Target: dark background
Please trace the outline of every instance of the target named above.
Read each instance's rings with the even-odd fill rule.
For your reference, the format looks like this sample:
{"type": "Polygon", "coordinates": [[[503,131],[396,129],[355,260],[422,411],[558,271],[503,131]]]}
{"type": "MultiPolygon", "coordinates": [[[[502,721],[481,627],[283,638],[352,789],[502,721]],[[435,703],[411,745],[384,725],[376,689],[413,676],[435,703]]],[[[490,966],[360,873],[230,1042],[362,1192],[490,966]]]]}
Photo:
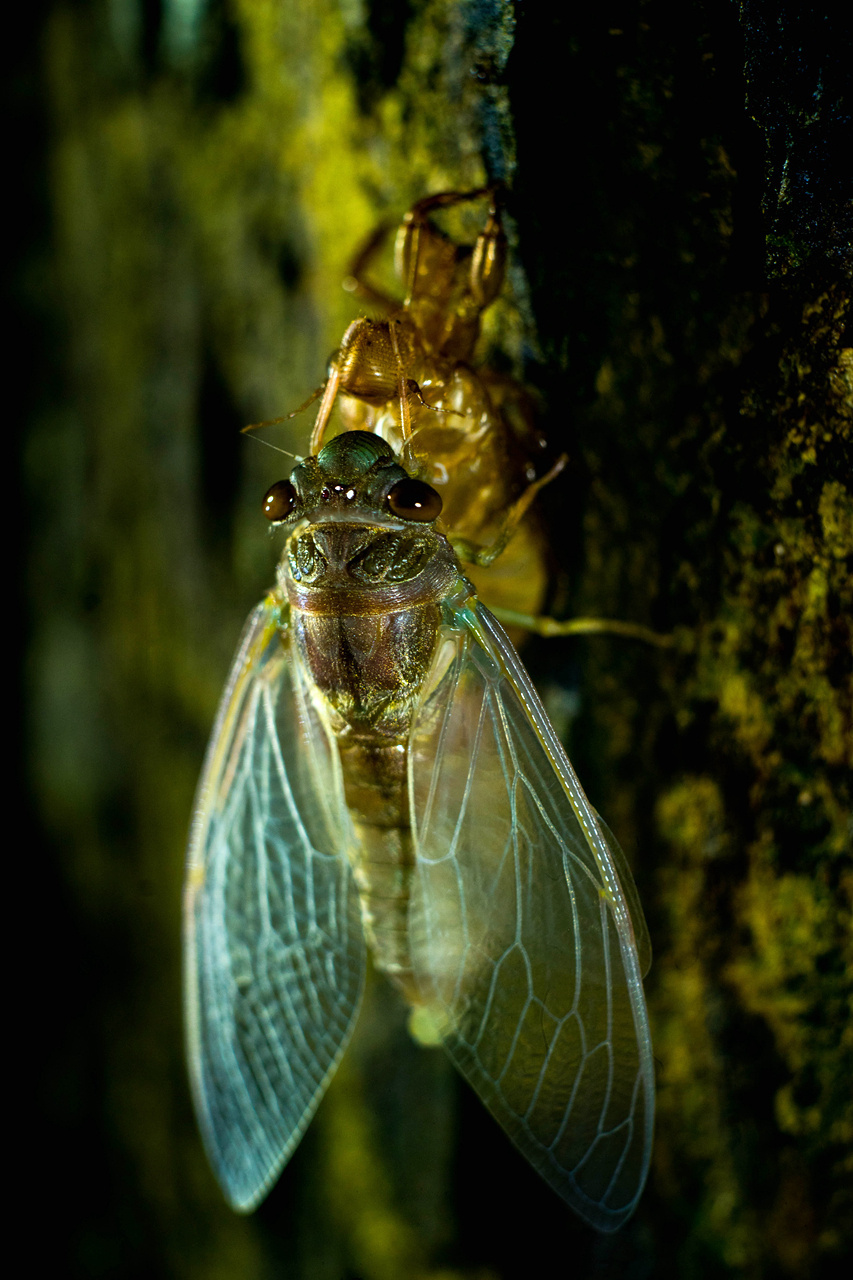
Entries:
{"type": "MultiPolygon", "coordinates": [[[[170,4],[83,0],[30,6],[7,53],[11,422],[21,476],[12,485],[11,616],[25,656],[14,712],[19,829],[10,846],[11,1005],[25,1084],[37,1084],[20,1178],[39,1225],[28,1236],[33,1260],[65,1277],[525,1277],[559,1265],[576,1276],[824,1277],[851,1261],[850,820],[853,339],[849,327],[849,30],[810,5],[637,3],[563,7],[493,2],[170,4]],[[259,497],[291,464],[238,436],[243,424],[288,411],[315,386],[354,306],[337,286],[364,235],[432,190],[472,187],[486,179],[506,182],[514,267],[485,346],[540,393],[549,445],[570,452],[570,475],[542,495],[555,562],[554,610],[644,622],[676,636],[672,653],[613,638],[530,642],[524,658],[551,703],[590,797],[618,834],[635,868],[656,955],[647,986],[658,1068],[659,1113],[653,1173],[638,1214],[616,1238],[599,1237],[574,1218],[529,1169],[440,1057],[411,1045],[393,999],[376,985],[343,1068],[278,1187],[251,1220],[227,1211],[203,1159],[183,1078],[178,945],[182,846],[205,739],[239,625],[270,579],[275,553],[259,518],[259,497]]],[[[307,420],[275,440],[299,449],[307,420]]]]}

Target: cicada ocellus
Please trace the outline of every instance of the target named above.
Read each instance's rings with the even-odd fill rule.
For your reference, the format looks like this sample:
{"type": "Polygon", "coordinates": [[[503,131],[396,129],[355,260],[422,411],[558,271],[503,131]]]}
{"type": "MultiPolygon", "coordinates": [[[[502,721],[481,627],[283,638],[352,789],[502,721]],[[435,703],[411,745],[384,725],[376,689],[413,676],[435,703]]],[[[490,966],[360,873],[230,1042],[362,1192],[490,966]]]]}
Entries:
{"type": "Polygon", "coordinates": [[[201,780],[190,845],[185,899],[187,1032],[193,1092],[208,1155],[231,1205],[249,1211],[265,1196],[301,1137],[344,1051],[358,1012],[368,954],[411,1006],[414,1024],[429,1028],[525,1156],[560,1195],[594,1227],[614,1231],[635,1208],[648,1170],[653,1122],[653,1066],[642,979],[650,958],[647,932],[629,868],[611,835],[589,804],[505,630],[479,599],[442,525],[442,496],[423,476],[401,405],[397,451],[377,430],[349,430],[314,450],[266,495],[266,513],[286,534],[275,587],[251,615],[221,702],[201,780]]]}

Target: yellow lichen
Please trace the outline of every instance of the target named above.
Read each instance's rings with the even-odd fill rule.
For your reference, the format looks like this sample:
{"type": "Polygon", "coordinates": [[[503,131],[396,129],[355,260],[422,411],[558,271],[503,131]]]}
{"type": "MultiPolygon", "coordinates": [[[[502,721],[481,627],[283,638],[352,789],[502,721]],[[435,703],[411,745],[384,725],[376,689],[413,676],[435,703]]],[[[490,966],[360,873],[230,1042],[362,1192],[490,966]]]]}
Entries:
{"type": "Polygon", "coordinates": [[[825,553],[832,558],[839,559],[853,554],[853,497],[839,481],[827,481],[822,488],[818,504],[818,510],[822,527],[825,553]]]}
{"type": "Polygon", "coordinates": [[[686,859],[698,862],[724,854],[727,844],[724,802],[718,786],[711,778],[699,776],[684,779],[676,785],[667,789],[659,798],[656,807],[657,824],[662,836],[686,859]]]}

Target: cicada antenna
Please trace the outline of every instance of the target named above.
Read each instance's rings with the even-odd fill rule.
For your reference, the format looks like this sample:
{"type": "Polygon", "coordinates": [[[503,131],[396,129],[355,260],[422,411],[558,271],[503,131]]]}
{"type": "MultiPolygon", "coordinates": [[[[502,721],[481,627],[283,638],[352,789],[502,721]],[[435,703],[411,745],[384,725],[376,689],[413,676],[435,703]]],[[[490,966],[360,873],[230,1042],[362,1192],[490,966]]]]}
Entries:
{"type": "MultiPolygon", "coordinates": [[[[297,461],[301,461],[301,456],[274,444],[273,443],[258,436],[252,436],[253,441],[270,448],[276,452],[292,458],[297,461]]],[[[243,428],[241,433],[244,434],[251,428],[243,428]]],[[[257,426],[262,426],[267,424],[254,424],[257,426]]],[[[276,421],[282,421],[281,418],[276,421]]]]}

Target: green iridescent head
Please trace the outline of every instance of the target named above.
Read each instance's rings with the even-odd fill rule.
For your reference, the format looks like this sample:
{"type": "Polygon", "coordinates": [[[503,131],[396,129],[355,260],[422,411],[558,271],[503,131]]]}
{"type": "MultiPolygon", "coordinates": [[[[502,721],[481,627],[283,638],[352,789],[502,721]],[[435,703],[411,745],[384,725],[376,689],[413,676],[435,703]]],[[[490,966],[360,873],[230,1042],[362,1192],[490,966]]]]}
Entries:
{"type": "Polygon", "coordinates": [[[434,522],[441,510],[441,498],[431,486],[411,476],[399,463],[392,447],[378,435],[361,431],[343,432],[325,445],[316,456],[303,459],[293,470],[289,480],[276,482],[264,497],[264,513],[273,524],[293,523],[302,519],[354,520],[360,522],[388,519],[423,524],[434,522]]]}
{"type": "Polygon", "coordinates": [[[336,436],[325,445],[316,456],[317,466],[327,475],[341,481],[356,481],[367,474],[377,462],[398,465],[394,452],[390,445],[378,435],[361,431],[349,431],[336,436]]]}

